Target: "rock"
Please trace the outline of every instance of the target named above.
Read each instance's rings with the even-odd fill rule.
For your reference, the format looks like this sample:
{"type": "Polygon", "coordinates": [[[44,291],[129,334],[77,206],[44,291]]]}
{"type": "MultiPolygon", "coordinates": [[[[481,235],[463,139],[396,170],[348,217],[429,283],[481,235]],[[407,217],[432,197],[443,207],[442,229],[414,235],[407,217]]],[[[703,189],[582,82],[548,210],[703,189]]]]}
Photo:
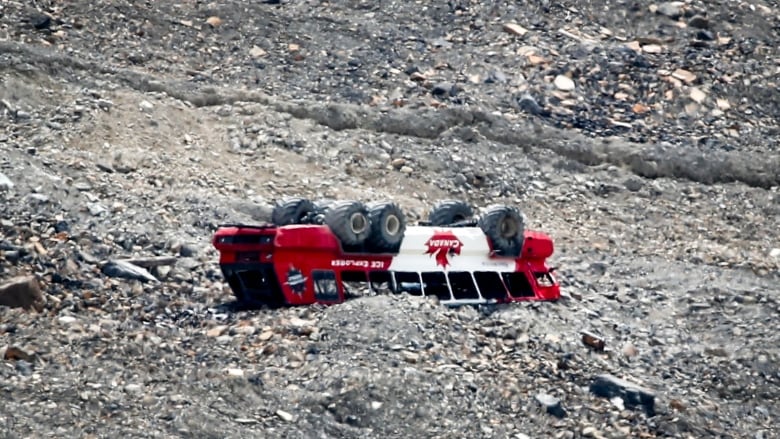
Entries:
{"type": "Polygon", "coordinates": [[[263,57],[267,55],[267,52],[263,49],[257,46],[253,46],[250,50],[249,52],[252,57],[257,58],[263,57]]]}
{"type": "Polygon", "coordinates": [[[78,322],[78,318],[68,315],[63,315],[65,316],[61,316],[57,319],[60,324],[67,325],[71,325],[78,322]]]}
{"type": "Polygon", "coordinates": [[[406,159],[402,158],[397,158],[393,160],[392,159],[391,166],[394,168],[400,170],[406,163],[406,159]]]}
{"type": "Polygon", "coordinates": [[[575,88],[575,84],[573,80],[569,77],[564,75],[558,75],[554,80],[554,84],[559,90],[566,91],[573,91],[575,88]]]}
{"type": "Polygon", "coordinates": [[[418,362],[420,357],[418,353],[406,351],[403,354],[404,361],[408,362],[409,363],[416,363],[418,362]]]}
{"type": "Polygon", "coordinates": [[[625,357],[630,358],[634,357],[638,354],[638,350],[637,349],[634,345],[630,343],[626,343],[623,348],[622,352],[625,357]]]}
{"type": "Polygon", "coordinates": [[[453,83],[445,82],[441,82],[443,83],[438,83],[432,88],[431,93],[435,96],[455,96],[457,93],[455,85],[453,83]]]}
{"type": "Polygon", "coordinates": [[[124,386],[124,391],[127,393],[132,394],[136,394],[140,392],[143,388],[140,384],[134,383],[129,383],[124,386]]]}
{"type": "Polygon", "coordinates": [[[666,16],[673,19],[678,19],[683,15],[684,11],[684,2],[678,1],[672,1],[670,2],[663,2],[657,6],[656,13],[666,16]]]}
{"type": "Polygon", "coordinates": [[[206,331],[206,335],[207,337],[216,338],[221,336],[227,331],[228,327],[227,325],[218,325],[206,331]]]}
{"type": "Polygon", "coordinates": [[[153,276],[146,269],[125,261],[119,260],[112,260],[105,264],[101,270],[103,274],[110,277],[121,278],[133,280],[138,280],[146,282],[151,282],[155,283],[159,281],[153,276]]]}
{"type": "Polygon", "coordinates": [[[552,396],[544,393],[540,393],[535,396],[536,401],[543,407],[545,408],[547,413],[559,418],[564,418],[566,415],[566,411],[563,407],[559,399],[552,396]]]}
{"type": "Polygon", "coordinates": [[[45,204],[50,202],[49,197],[44,194],[36,193],[32,194],[30,194],[25,197],[30,201],[31,204],[45,204]]]}
{"type": "Polygon", "coordinates": [[[529,94],[525,94],[521,96],[517,102],[520,109],[525,112],[529,113],[533,115],[543,115],[544,111],[537,101],[529,94]]]}
{"type": "Polygon", "coordinates": [[[239,378],[244,377],[245,374],[243,369],[237,368],[227,368],[225,372],[226,372],[229,377],[235,378],[239,378]]]}
{"type": "Polygon", "coordinates": [[[36,29],[39,30],[47,29],[51,26],[52,22],[51,16],[41,13],[34,12],[29,19],[30,24],[36,29]]]}
{"type": "MultiPolygon", "coordinates": [[[[15,117],[18,122],[26,122],[31,120],[32,119],[32,115],[28,112],[23,110],[17,110],[15,113],[15,117]]],[[[32,150],[32,154],[34,154],[35,150],[33,149],[28,148],[28,152],[32,150]]]]}
{"type": "Polygon", "coordinates": [[[144,100],[140,102],[139,106],[142,112],[148,113],[150,112],[154,109],[154,105],[151,102],[144,100]]]}
{"type": "Polygon", "coordinates": [[[707,30],[700,30],[700,31],[696,33],[696,39],[703,41],[715,41],[716,37],[711,31],[707,30]]]}
{"type": "Polygon", "coordinates": [[[710,25],[709,20],[703,16],[699,15],[695,15],[689,19],[688,24],[689,27],[697,28],[702,29],[708,29],[710,25]]]}
{"type": "Polygon", "coordinates": [[[508,79],[502,71],[498,70],[491,70],[484,82],[488,84],[497,83],[504,83],[508,81],[508,79]]]}
{"type": "Polygon", "coordinates": [[[22,308],[28,310],[42,311],[45,304],[45,301],[38,282],[34,276],[20,276],[4,281],[0,286],[0,306],[5,306],[13,308],[22,308]]]}
{"type": "Polygon", "coordinates": [[[198,255],[199,249],[197,245],[191,244],[184,244],[180,246],[179,252],[180,256],[188,258],[194,257],[198,255]]]}
{"type": "Polygon", "coordinates": [[[626,189],[631,192],[637,192],[641,190],[644,186],[644,182],[640,178],[634,177],[630,177],[624,181],[623,184],[626,189]]]}
{"type": "Polygon", "coordinates": [[[276,410],[276,415],[281,419],[286,422],[292,422],[294,418],[293,415],[288,412],[281,410],[276,410]]]}
{"type": "Polygon", "coordinates": [[[684,69],[677,69],[672,73],[672,77],[678,79],[687,83],[692,83],[697,79],[696,75],[689,71],[684,69]]]}
{"type": "Polygon", "coordinates": [[[581,432],[583,437],[590,438],[601,438],[603,437],[600,431],[594,427],[592,426],[587,426],[583,428],[581,432]]]}
{"type": "Polygon", "coordinates": [[[772,258],[780,259],[780,248],[774,248],[770,250],[769,255],[772,258]]]}
{"type": "Polygon", "coordinates": [[[511,34],[518,36],[524,36],[528,31],[528,30],[516,23],[505,23],[503,26],[504,31],[511,34]]]}
{"type": "Polygon", "coordinates": [[[108,212],[108,210],[106,207],[99,203],[87,203],[87,209],[91,215],[96,216],[100,216],[108,212]]]}
{"type": "Polygon", "coordinates": [[[13,188],[14,187],[14,183],[4,174],[0,172],[0,191],[7,191],[13,188]]]}
{"type": "Polygon", "coordinates": [[[109,111],[113,106],[113,102],[109,100],[105,99],[99,99],[97,102],[98,107],[102,110],[107,111],[109,111]]]}
{"type": "Polygon", "coordinates": [[[582,331],[581,335],[581,339],[584,344],[592,348],[597,351],[602,352],[604,351],[606,345],[605,340],[601,337],[588,331],[582,331]]]}
{"type": "Polygon", "coordinates": [[[211,16],[206,19],[206,23],[210,26],[213,27],[217,27],[221,25],[222,24],[222,20],[220,17],[216,16],[211,16]]]}
{"type": "Polygon", "coordinates": [[[83,192],[87,191],[91,191],[93,188],[91,183],[84,181],[78,181],[73,183],[72,187],[78,190],[83,192]]]}
{"type": "Polygon", "coordinates": [[[697,87],[692,87],[690,91],[690,96],[693,101],[700,104],[704,102],[707,97],[707,96],[702,90],[697,87]]]}
{"type": "Polygon", "coordinates": [[[655,415],[655,394],[650,390],[609,374],[603,374],[596,377],[590,385],[590,392],[598,396],[610,399],[617,397],[621,398],[626,407],[630,408],[639,407],[643,408],[649,416],[655,415]]]}
{"type": "Polygon", "coordinates": [[[31,354],[16,346],[8,346],[0,351],[2,354],[0,357],[7,361],[24,361],[30,363],[35,362],[35,355],[31,354]]]}

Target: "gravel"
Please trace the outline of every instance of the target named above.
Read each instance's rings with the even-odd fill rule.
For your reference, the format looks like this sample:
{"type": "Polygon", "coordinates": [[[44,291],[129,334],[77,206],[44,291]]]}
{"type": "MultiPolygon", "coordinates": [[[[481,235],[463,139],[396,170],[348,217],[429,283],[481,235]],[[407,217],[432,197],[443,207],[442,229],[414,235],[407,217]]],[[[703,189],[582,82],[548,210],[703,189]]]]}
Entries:
{"type": "Polygon", "coordinates": [[[7,437],[409,437],[775,437],[780,395],[780,340],[774,327],[780,308],[780,157],[777,146],[780,10],[773,2],[565,2],[507,3],[454,1],[437,4],[398,2],[155,2],[4,2],[0,7],[0,299],[0,422],[7,437]],[[235,308],[209,239],[219,223],[267,220],[272,202],[288,195],[365,200],[395,199],[412,220],[422,218],[436,200],[459,197],[481,208],[494,203],[519,204],[532,226],[553,235],[564,298],[558,302],[450,309],[430,300],[401,295],[365,295],[337,306],[268,310],[235,308]]]}

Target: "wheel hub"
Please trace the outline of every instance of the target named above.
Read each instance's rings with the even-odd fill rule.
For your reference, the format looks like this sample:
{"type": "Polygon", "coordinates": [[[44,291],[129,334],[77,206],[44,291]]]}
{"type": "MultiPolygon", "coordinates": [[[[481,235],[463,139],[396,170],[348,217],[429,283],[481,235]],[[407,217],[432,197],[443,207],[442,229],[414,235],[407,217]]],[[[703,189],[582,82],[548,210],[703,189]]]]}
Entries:
{"type": "Polygon", "coordinates": [[[353,233],[358,234],[363,233],[367,229],[368,225],[366,218],[362,214],[358,213],[354,213],[350,218],[350,226],[353,233]]]}
{"type": "Polygon", "coordinates": [[[388,234],[395,235],[399,232],[400,228],[400,222],[398,218],[394,215],[389,215],[385,221],[385,228],[388,234]]]}
{"type": "Polygon", "coordinates": [[[510,238],[514,237],[517,233],[518,229],[516,222],[509,218],[505,218],[500,224],[500,231],[501,235],[505,238],[510,238]]]}

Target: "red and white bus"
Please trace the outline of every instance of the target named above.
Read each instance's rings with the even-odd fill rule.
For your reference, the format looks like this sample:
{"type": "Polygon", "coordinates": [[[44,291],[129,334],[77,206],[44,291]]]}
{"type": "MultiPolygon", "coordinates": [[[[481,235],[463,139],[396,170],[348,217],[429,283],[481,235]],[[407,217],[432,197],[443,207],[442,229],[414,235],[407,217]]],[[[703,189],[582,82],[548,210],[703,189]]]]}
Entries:
{"type": "MultiPolygon", "coordinates": [[[[498,228],[510,234],[516,249],[508,252],[497,248],[497,236],[491,233],[491,225],[483,222],[476,225],[453,222],[453,226],[421,225],[406,226],[395,210],[384,209],[384,213],[393,212],[400,222],[387,221],[388,216],[371,215],[383,209],[363,210],[366,224],[358,224],[350,230],[371,229],[370,222],[377,226],[360,235],[366,243],[383,226],[386,238],[388,230],[398,236],[394,246],[386,246],[379,249],[346,240],[333,220],[301,224],[226,225],[219,228],[213,238],[213,244],[220,253],[220,266],[225,279],[239,301],[247,303],[278,305],[336,304],[348,299],[347,285],[361,282],[374,291],[378,285],[385,285],[393,292],[436,296],[444,305],[480,304],[535,300],[557,300],[560,296],[560,286],[547,262],[554,250],[552,239],[546,233],[524,230],[516,224],[507,231],[506,225],[498,224],[498,228]]],[[[492,215],[503,221],[519,217],[492,215]]]]}

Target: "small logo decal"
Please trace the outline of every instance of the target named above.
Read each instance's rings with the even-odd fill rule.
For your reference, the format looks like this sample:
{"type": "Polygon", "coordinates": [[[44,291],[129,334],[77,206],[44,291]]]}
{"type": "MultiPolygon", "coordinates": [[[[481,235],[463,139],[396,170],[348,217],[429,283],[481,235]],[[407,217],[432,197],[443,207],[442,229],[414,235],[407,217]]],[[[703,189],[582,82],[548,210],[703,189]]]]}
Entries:
{"type": "Polygon", "coordinates": [[[306,278],[301,271],[294,267],[290,267],[287,274],[287,280],[285,283],[290,287],[293,292],[298,295],[302,295],[305,289],[306,278]]]}
{"type": "Polygon", "coordinates": [[[424,253],[435,256],[436,264],[446,268],[450,263],[449,259],[450,255],[460,255],[463,244],[451,231],[443,231],[439,232],[435,232],[433,236],[426,241],[427,251],[424,253]]]}

